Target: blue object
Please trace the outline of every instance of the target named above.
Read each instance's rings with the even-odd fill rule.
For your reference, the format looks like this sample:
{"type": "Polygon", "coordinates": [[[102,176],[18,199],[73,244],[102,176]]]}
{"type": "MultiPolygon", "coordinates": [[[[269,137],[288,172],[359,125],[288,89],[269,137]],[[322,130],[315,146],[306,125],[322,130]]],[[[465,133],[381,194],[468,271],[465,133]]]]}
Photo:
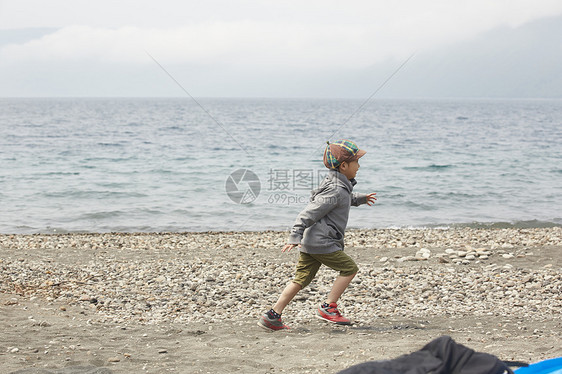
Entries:
{"type": "Polygon", "coordinates": [[[523,367],[518,369],[513,372],[516,374],[562,374],[562,357],[551,359],[542,361],[532,364],[527,367],[523,367]]]}

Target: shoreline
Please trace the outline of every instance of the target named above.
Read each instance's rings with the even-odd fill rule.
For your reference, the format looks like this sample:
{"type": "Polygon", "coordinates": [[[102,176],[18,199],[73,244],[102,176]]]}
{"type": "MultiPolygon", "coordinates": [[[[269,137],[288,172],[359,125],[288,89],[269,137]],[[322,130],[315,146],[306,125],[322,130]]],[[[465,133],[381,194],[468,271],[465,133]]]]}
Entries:
{"type": "MultiPolygon", "coordinates": [[[[469,229],[539,229],[562,228],[562,223],[560,219],[546,220],[541,220],[534,219],[530,220],[495,221],[485,222],[478,221],[459,223],[437,223],[414,226],[363,227],[358,227],[348,226],[346,231],[393,230],[444,230],[469,229]]],[[[190,230],[173,228],[173,229],[122,229],[115,230],[107,229],[99,231],[83,229],[75,230],[67,230],[63,228],[33,229],[29,227],[25,230],[20,229],[12,232],[0,232],[0,235],[54,235],[77,234],[176,234],[199,233],[218,233],[241,232],[257,233],[264,232],[284,232],[290,229],[287,227],[271,227],[260,229],[243,230],[213,229],[202,229],[190,230]]]]}
{"type": "Polygon", "coordinates": [[[248,373],[331,373],[368,360],[390,359],[417,349],[440,335],[450,335],[460,344],[509,360],[533,362],[562,355],[562,227],[526,229],[394,229],[350,230],[346,232],[346,250],[357,262],[361,270],[339,302],[343,313],[355,322],[349,327],[327,325],[313,317],[314,309],[327,293],[335,274],[323,267],[314,282],[298,294],[282,316],[292,330],[267,334],[256,325],[258,316],[275,301],[285,284],[292,279],[297,253],[281,253],[287,231],[178,233],[0,234],[0,328],[5,332],[0,347],[0,371],[10,373],[23,369],[66,368],[70,374],[77,365],[109,369],[111,373],[145,372],[158,374],[165,371],[202,373],[228,371],[248,373]]]}
{"type": "MultiPolygon", "coordinates": [[[[164,248],[195,249],[202,241],[209,240],[212,245],[218,244],[218,248],[244,247],[250,241],[250,247],[268,249],[276,246],[282,248],[290,231],[272,230],[256,231],[152,232],[111,232],[105,233],[87,232],[35,234],[0,234],[0,250],[14,246],[18,247],[25,246],[25,240],[29,240],[35,247],[52,242],[61,247],[75,247],[85,245],[84,249],[98,248],[105,245],[109,249],[123,247],[123,238],[129,238],[129,247],[148,249],[150,243],[155,249],[161,244],[164,248]],[[142,239],[150,237],[161,241],[148,243],[142,239]],[[95,239],[93,243],[88,244],[88,239],[95,239]],[[184,242],[191,238],[195,243],[184,242]]],[[[534,228],[481,228],[460,227],[456,228],[396,228],[374,229],[346,229],[345,240],[346,249],[350,247],[383,248],[435,247],[446,246],[459,247],[474,245],[494,249],[501,247],[508,249],[520,246],[552,245],[562,245],[562,227],[534,228]]]]}

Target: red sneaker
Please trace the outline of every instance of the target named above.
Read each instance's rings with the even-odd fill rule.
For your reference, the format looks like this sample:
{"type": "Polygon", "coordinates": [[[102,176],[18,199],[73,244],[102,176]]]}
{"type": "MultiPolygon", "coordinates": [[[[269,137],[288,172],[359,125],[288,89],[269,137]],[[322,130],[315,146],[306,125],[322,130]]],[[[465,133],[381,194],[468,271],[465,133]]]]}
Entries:
{"type": "Polygon", "coordinates": [[[318,308],[315,316],[320,319],[333,323],[341,325],[350,325],[352,321],[342,316],[337,308],[337,303],[332,303],[328,305],[322,305],[318,308]]]}
{"type": "Polygon", "coordinates": [[[265,312],[261,317],[258,322],[258,326],[270,331],[276,331],[280,330],[289,329],[289,327],[282,322],[281,318],[276,318],[273,316],[268,313],[270,312],[265,312]]]}

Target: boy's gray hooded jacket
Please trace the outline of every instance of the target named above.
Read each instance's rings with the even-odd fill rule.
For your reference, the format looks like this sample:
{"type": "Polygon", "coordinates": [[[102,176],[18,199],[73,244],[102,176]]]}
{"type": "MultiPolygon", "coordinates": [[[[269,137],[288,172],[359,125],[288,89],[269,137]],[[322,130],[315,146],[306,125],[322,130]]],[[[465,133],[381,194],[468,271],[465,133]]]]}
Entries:
{"type": "Polygon", "coordinates": [[[318,188],[312,191],[312,196],[308,205],[298,216],[289,236],[288,244],[301,244],[300,251],[313,254],[319,254],[335,252],[344,249],[344,235],[351,205],[356,206],[367,203],[367,195],[351,193],[356,182],[354,179],[348,180],[346,176],[335,170],[331,170],[318,188]]]}

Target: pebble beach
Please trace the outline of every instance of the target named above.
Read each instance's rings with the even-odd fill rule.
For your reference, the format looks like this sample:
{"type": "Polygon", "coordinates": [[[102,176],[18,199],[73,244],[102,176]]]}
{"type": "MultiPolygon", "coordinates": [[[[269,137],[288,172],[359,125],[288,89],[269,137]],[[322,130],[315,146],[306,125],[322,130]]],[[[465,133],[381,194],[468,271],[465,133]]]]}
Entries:
{"type": "Polygon", "coordinates": [[[344,315],[354,321],[350,327],[327,325],[312,315],[331,287],[335,273],[323,267],[311,285],[299,293],[282,315],[291,330],[270,334],[255,325],[259,316],[274,303],[283,288],[293,275],[298,252],[281,253],[287,232],[129,233],[43,235],[0,235],[0,304],[3,338],[0,344],[0,373],[39,373],[43,371],[77,373],[88,368],[109,373],[147,372],[212,373],[227,371],[250,373],[332,373],[363,361],[393,358],[417,349],[439,335],[450,335],[461,344],[511,360],[535,361],[562,356],[562,227],[522,229],[397,229],[351,230],[346,233],[346,250],[357,262],[361,270],[338,304],[344,315]]]}

